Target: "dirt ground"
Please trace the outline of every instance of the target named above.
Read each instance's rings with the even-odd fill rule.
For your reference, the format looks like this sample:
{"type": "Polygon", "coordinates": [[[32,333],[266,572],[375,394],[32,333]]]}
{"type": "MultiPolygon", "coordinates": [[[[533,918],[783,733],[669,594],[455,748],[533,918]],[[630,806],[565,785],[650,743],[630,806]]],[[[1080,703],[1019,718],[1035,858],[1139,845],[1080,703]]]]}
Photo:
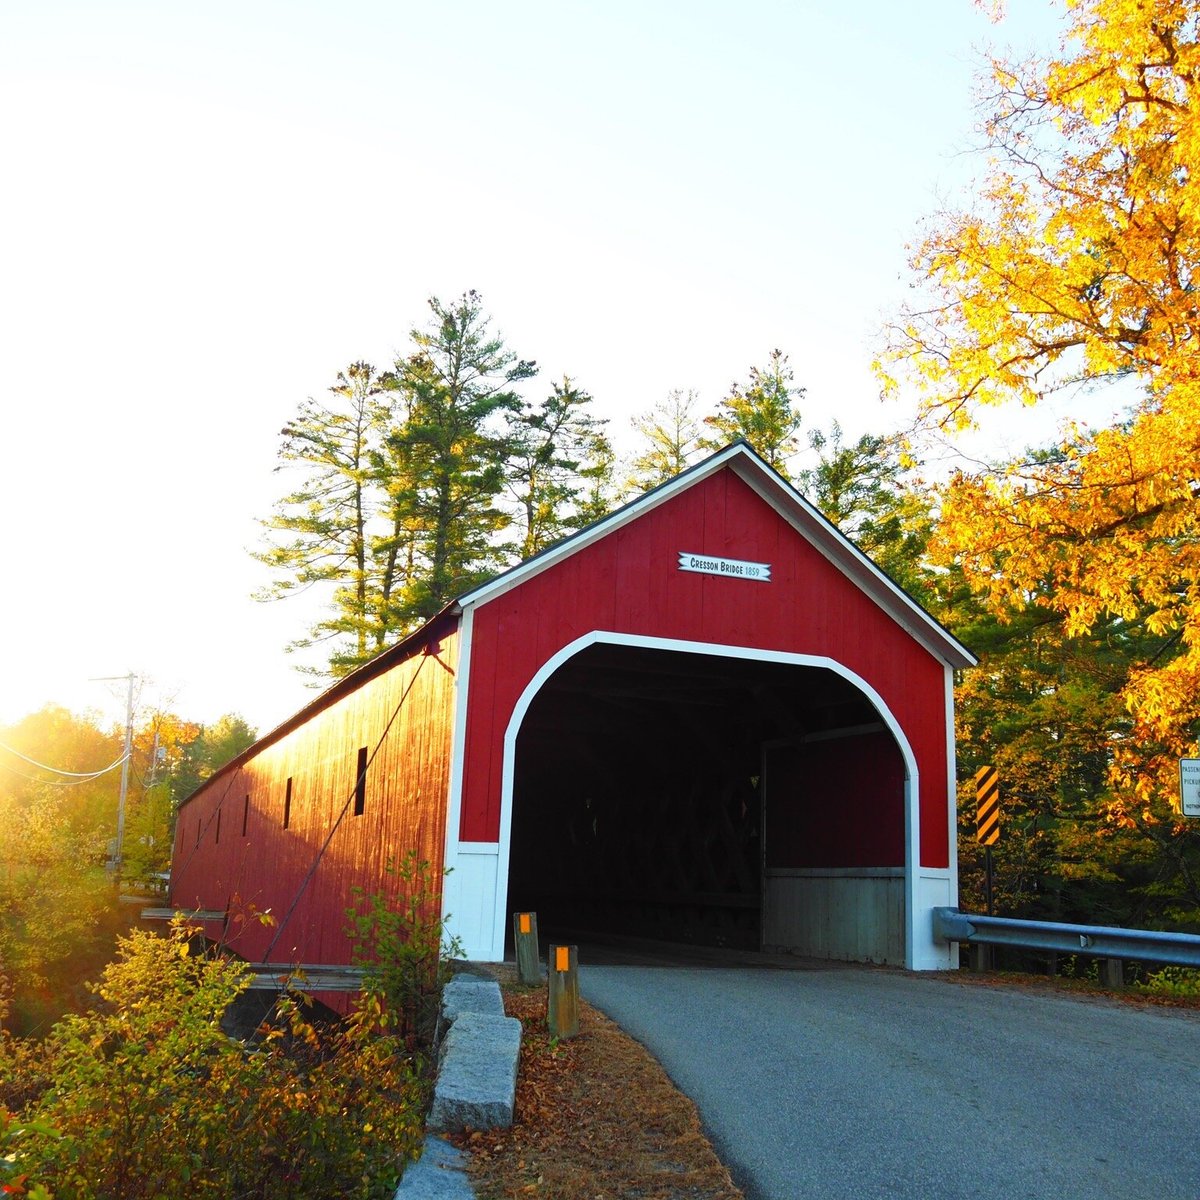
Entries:
{"type": "Polygon", "coordinates": [[[524,1025],[513,1128],[507,1130],[465,1133],[452,1139],[472,1154],[470,1174],[480,1200],[534,1196],[572,1200],[744,1200],[701,1129],[694,1104],[677,1090],[653,1057],[609,1019],[581,1000],[579,1036],[558,1042],[547,1035],[545,988],[523,988],[502,977],[507,1014],[520,1018],[524,1025]]]}

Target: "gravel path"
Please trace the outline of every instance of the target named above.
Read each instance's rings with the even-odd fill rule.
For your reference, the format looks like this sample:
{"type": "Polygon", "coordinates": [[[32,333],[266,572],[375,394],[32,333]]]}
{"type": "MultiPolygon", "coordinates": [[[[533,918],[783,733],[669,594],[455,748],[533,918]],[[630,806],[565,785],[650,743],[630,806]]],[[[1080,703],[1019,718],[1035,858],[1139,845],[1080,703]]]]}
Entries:
{"type": "Polygon", "coordinates": [[[655,1053],[677,1085],[695,1101],[715,1146],[750,1200],[817,1198],[951,1198],[1095,1200],[1099,1197],[1195,1200],[1200,1196],[1200,1141],[1195,1127],[1200,1095],[1200,1020],[1195,1013],[1052,995],[1016,987],[991,987],[885,970],[842,968],[807,970],[595,966],[581,968],[581,992],[655,1053]]]}

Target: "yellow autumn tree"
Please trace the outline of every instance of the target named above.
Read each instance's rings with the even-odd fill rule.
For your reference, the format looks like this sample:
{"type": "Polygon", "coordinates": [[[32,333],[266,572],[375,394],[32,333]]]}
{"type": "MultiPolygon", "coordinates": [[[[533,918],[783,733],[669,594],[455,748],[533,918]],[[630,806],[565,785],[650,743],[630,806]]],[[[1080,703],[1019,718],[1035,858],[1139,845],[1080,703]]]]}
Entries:
{"type": "Polygon", "coordinates": [[[927,303],[912,304],[890,329],[880,368],[886,387],[918,386],[926,419],[945,430],[969,427],[983,405],[1036,402],[1054,390],[1121,379],[1133,400],[1125,421],[1107,429],[1068,428],[1057,451],[997,471],[958,475],[947,489],[936,550],[945,562],[957,562],[997,615],[1037,605],[1060,618],[1068,636],[1110,625],[1143,636],[1147,648],[1124,682],[1130,729],[1111,744],[1113,817],[1139,823],[1169,816],[1178,756],[1195,752],[1200,709],[1200,50],[1197,0],[1067,0],[1062,48],[1054,59],[993,63],[983,103],[989,165],[971,211],[941,214],[911,258],[927,303]]]}

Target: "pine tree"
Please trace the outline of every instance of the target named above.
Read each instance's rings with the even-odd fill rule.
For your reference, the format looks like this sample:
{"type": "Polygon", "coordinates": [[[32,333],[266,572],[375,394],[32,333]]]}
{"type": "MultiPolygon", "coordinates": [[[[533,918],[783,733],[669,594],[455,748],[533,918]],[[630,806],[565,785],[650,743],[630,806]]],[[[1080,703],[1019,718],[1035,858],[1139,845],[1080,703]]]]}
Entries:
{"type": "Polygon", "coordinates": [[[805,396],[805,388],[793,386],[794,374],[784,353],[775,348],[762,369],[752,366],[747,384],[734,383],[714,414],[704,417],[704,423],[718,436],[701,439],[703,449],[715,450],[737,439],[745,439],[764,460],[783,476],[789,479],[788,462],[800,449],[798,433],[802,417],[794,405],[805,396]]]}
{"type": "Polygon", "coordinates": [[[404,623],[430,618],[452,599],[485,578],[500,564],[499,535],[509,520],[498,501],[505,482],[505,415],[520,411],[522,401],[514,386],[537,375],[535,363],[518,359],[492,331],[479,294],[469,290],[451,306],[431,297],[432,319],[428,328],[412,330],[413,353],[396,363],[392,385],[403,396],[408,417],[387,438],[388,455],[401,467],[406,483],[405,511],[411,519],[413,568],[396,606],[404,623]]]}
{"type": "Polygon", "coordinates": [[[694,390],[675,389],[648,411],[632,418],[632,425],[642,442],[631,463],[631,486],[639,491],[646,490],[670,479],[682,472],[702,445],[701,425],[696,413],[699,397],[694,390]]]}
{"type": "Polygon", "coordinates": [[[254,555],[276,572],[274,580],[257,595],[261,599],[281,598],[315,585],[333,585],[331,612],[288,648],[303,649],[315,643],[349,638],[357,659],[367,657],[371,627],[371,526],[378,502],[370,453],[388,416],[381,379],[369,363],[355,362],[328,389],[333,401],[306,400],[281,432],[280,468],[300,473],[299,485],[277,502],[274,513],[262,523],[271,535],[284,535],[254,555]]]}
{"type": "Polygon", "coordinates": [[[850,446],[843,442],[841,426],[834,420],[828,434],[818,430],[809,434],[809,445],[818,455],[817,466],[801,471],[798,482],[809,501],[917,600],[928,602],[929,568],[924,558],[934,522],[930,494],[917,484],[904,464],[900,440],[866,433],[850,446]]]}
{"type": "Polygon", "coordinates": [[[524,405],[510,420],[507,450],[507,487],[517,506],[520,540],[517,550],[520,558],[530,557],[571,531],[588,485],[582,472],[606,421],[591,414],[592,397],[565,376],[538,405],[524,405]]]}

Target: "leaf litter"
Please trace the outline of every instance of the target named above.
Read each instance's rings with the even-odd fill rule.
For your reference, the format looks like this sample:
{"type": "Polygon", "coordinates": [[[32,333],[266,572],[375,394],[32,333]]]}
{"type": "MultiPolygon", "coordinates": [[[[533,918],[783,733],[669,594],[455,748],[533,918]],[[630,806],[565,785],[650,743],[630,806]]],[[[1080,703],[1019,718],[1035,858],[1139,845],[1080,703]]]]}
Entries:
{"type": "Polygon", "coordinates": [[[471,1154],[469,1173],[480,1200],[516,1200],[533,1195],[562,1200],[745,1200],[703,1131],[695,1105],[675,1087],[654,1057],[606,1016],[580,1000],[580,1035],[567,1041],[551,1038],[547,1029],[545,988],[520,987],[507,970],[501,977],[506,1013],[522,1020],[523,1030],[513,1127],[506,1130],[468,1131],[450,1139],[471,1154]]]}

